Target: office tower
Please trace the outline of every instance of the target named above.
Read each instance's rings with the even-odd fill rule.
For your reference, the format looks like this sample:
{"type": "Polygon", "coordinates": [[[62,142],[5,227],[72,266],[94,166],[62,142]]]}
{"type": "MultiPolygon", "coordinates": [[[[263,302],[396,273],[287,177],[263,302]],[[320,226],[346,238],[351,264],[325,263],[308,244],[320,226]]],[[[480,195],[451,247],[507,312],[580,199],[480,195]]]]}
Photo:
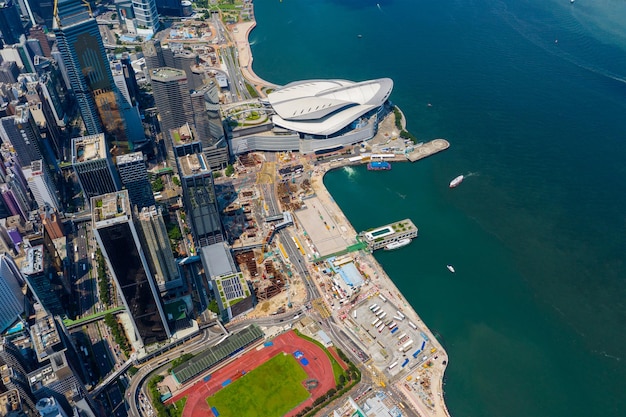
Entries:
{"type": "Polygon", "coordinates": [[[16,322],[21,314],[25,311],[25,297],[21,289],[25,283],[18,267],[12,258],[7,254],[0,254],[0,333],[2,333],[16,322]]]}
{"type": "Polygon", "coordinates": [[[44,417],[68,417],[63,409],[57,402],[54,397],[49,397],[40,399],[36,404],[36,408],[40,415],[44,417]]]}
{"type": "Polygon", "coordinates": [[[127,123],[124,117],[130,105],[119,93],[114,83],[102,40],[96,20],[91,15],[88,5],[79,0],[58,0],[56,4],[56,13],[53,26],[57,41],[58,48],[63,58],[64,64],[68,73],[68,77],[75,95],[88,134],[93,135],[101,132],[101,126],[118,141],[134,141],[138,139],[129,135],[127,123]]]}
{"type": "Polygon", "coordinates": [[[39,303],[43,306],[46,311],[52,315],[61,315],[65,313],[58,295],[55,286],[47,275],[49,264],[44,263],[44,248],[42,244],[26,249],[26,256],[21,266],[21,270],[30,289],[39,303]]]}
{"type": "Polygon", "coordinates": [[[19,9],[13,0],[0,2],[0,30],[5,44],[10,45],[15,44],[20,42],[20,36],[24,34],[24,29],[21,21],[19,9]]]}
{"type": "Polygon", "coordinates": [[[135,18],[133,23],[139,35],[146,33],[153,34],[159,30],[160,24],[156,5],[155,0],[132,0],[132,6],[135,18]]]}
{"type": "Polygon", "coordinates": [[[213,169],[217,169],[226,167],[229,161],[229,154],[221,119],[217,111],[209,111],[207,105],[208,93],[210,86],[205,86],[203,89],[191,92],[191,101],[196,135],[202,146],[202,151],[209,166],[213,169]]]}
{"type": "Polygon", "coordinates": [[[10,84],[17,82],[17,78],[20,74],[20,70],[16,62],[12,61],[4,61],[0,66],[0,82],[10,84]]]}
{"type": "Polygon", "coordinates": [[[125,52],[122,55],[120,62],[122,66],[122,71],[131,100],[133,104],[137,102],[140,91],[136,78],[136,74],[132,65],[132,62],[129,54],[125,52]]]}
{"type": "Polygon", "coordinates": [[[37,25],[31,27],[29,31],[29,37],[33,39],[37,39],[39,41],[40,45],[42,51],[44,56],[50,58],[51,56],[51,52],[50,43],[48,39],[47,35],[41,25],[37,25]]]}
{"type": "Polygon", "coordinates": [[[22,179],[23,176],[20,174],[10,173],[6,175],[4,184],[0,184],[0,192],[5,203],[11,214],[20,216],[23,220],[27,220],[29,217],[29,213],[33,208],[33,202],[30,195],[27,184],[22,179]]]}
{"type": "Polygon", "coordinates": [[[40,215],[46,234],[52,239],[56,239],[64,237],[65,235],[63,224],[58,212],[54,210],[48,205],[44,205],[43,207],[40,207],[40,215]]]}
{"type": "Polygon", "coordinates": [[[151,270],[157,284],[159,291],[163,294],[170,290],[180,287],[183,283],[178,271],[171,247],[166,226],[162,215],[161,208],[154,206],[148,207],[144,207],[138,215],[138,223],[140,226],[143,246],[146,250],[151,270]]]}
{"type": "Polygon", "coordinates": [[[36,415],[35,406],[35,399],[31,392],[28,382],[27,375],[17,367],[8,364],[0,365],[0,375],[2,382],[2,384],[6,390],[16,390],[19,394],[20,399],[24,410],[28,415],[34,416],[36,415]]]}
{"type": "Polygon", "coordinates": [[[121,180],[122,185],[128,192],[130,200],[131,206],[137,206],[139,210],[145,207],[153,206],[155,202],[145,163],[143,154],[140,152],[135,152],[118,156],[116,161],[121,180]]]}
{"type": "Polygon", "coordinates": [[[11,145],[17,157],[19,164],[23,167],[27,167],[34,161],[43,159],[40,150],[40,140],[41,138],[38,126],[27,105],[21,105],[16,108],[17,113],[12,116],[8,116],[0,119],[0,137],[2,141],[11,145]]]}
{"type": "Polygon", "coordinates": [[[162,67],[151,71],[150,74],[155,103],[159,112],[161,131],[166,137],[169,131],[180,127],[188,123],[193,124],[193,114],[191,106],[191,101],[185,72],[178,69],[166,67],[162,67]]]}
{"type": "Polygon", "coordinates": [[[32,194],[39,208],[43,207],[48,204],[57,211],[61,211],[61,207],[57,192],[56,185],[51,177],[48,169],[45,169],[41,160],[35,161],[28,167],[22,169],[23,172],[32,194]]]}
{"type": "Polygon", "coordinates": [[[172,129],[168,132],[163,132],[165,148],[167,153],[166,158],[168,165],[172,167],[177,172],[179,172],[177,157],[199,153],[202,151],[202,145],[188,123],[176,129],[172,129]]]}
{"type": "Polygon", "coordinates": [[[178,17],[182,16],[182,8],[180,0],[155,0],[157,10],[160,15],[165,16],[171,16],[178,17]]]}
{"type": "Polygon", "coordinates": [[[158,39],[155,39],[144,42],[142,45],[142,50],[144,55],[147,71],[146,72],[149,77],[151,72],[151,71],[166,66],[164,59],[163,52],[160,41],[158,39]]]}
{"type": "Polygon", "coordinates": [[[194,52],[184,49],[176,51],[173,51],[173,60],[172,67],[184,71],[187,77],[188,89],[191,90],[196,90],[202,88],[203,84],[202,78],[193,74],[192,68],[195,68],[198,62],[198,54],[194,52]]]}
{"type": "Polygon", "coordinates": [[[133,218],[127,190],[118,192],[92,198],[92,225],[94,229],[96,238],[107,262],[108,267],[116,283],[118,293],[127,309],[138,340],[145,345],[165,340],[171,337],[157,289],[151,274],[147,259],[142,249],[133,218]]]}
{"type": "Polygon", "coordinates": [[[205,161],[204,155],[200,153],[178,158],[179,172],[183,189],[184,206],[187,213],[187,221],[190,225],[196,248],[202,247],[223,241],[222,229],[218,205],[215,194],[212,171],[205,161]]]}
{"type": "Polygon", "coordinates": [[[92,197],[116,191],[122,188],[116,171],[113,165],[112,159],[105,142],[104,134],[98,134],[72,139],[72,164],[87,201],[92,197]]]}
{"type": "Polygon", "coordinates": [[[0,396],[0,416],[15,417],[25,417],[27,416],[23,408],[24,406],[20,397],[19,393],[16,389],[12,389],[1,393],[0,396]]]}

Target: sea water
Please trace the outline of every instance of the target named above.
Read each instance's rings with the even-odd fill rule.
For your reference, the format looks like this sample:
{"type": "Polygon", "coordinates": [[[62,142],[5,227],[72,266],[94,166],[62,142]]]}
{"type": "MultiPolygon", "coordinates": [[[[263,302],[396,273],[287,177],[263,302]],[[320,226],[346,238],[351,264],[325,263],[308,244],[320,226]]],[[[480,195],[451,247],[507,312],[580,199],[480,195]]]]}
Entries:
{"type": "Polygon", "coordinates": [[[260,77],[279,84],[309,78],[340,78],[358,81],[388,76],[394,80],[393,102],[401,107],[408,120],[408,128],[421,142],[443,136],[452,144],[449,150],[416,163],[394,163],[392,171],[368,172],[364,167],[330,172],[325,178],[327,188],[358,231],[408,217],[419,227],[419,237],[403,249],[375,254],[392,279],[451,355],[445,383],[445,399],[453,416],[626,416],[626,267],[623,260],[626,252],[626,29],[626,4],[615,0],[576,1],[560,0],[475,0],[471,1],[377,0],[255,0],[256,29],[252,32],[254,69],[260,77]],[[448,189],[449,181],[458,175],[471,173],[458,188],[448,189]],[[454,275],[445,268],[448,263],[457,269],[454,275]]]}

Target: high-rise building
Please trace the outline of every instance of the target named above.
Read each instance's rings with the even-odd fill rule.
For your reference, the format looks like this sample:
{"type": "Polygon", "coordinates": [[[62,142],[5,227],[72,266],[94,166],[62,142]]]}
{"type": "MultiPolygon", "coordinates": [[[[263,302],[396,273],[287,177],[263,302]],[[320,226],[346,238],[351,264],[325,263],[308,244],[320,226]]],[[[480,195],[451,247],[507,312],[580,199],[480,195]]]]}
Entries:
{"type": "Polygon", "coordinates": [[[161,210],[155,206],[144,207],[138,215],[138,220],[142,233],[143,246],[146,250],[153,275],[157,283],[159,291],[163,294],[170,290],[180,287],[183,283],[178,271],[171,247],[167,231],[161,210]]]}
{"type": "Polygon", "coordinates": [[[63,409],[57,402],[54,397],[49,397],[40,399],[36,404],[36,408],[40,415],[44,417],[68,417],[63,409]]]}
{"type": "Polygon", "coordinates": [[[12,116],[8,116],[0,119],[0,137],[2,141],[11,145],[17,157],[19,164],[23,167],[27,167],[34,161],[41,160],[42,156],[40,149],[40,136],[39,129],[27,105],[21,105],[16,107],[16,114],[12,116]]]}
{"type": "Polygon", "coordinates": [[[38,161],[34,161],[28,168],[23,168],[23,172],[32,194],[39,207],[43,207],[47,204],[59,212],[61,208],[55,183],[51,177],[48,170],[44,168],[42,160],[38,161]]]}
{"type": "Polygon", "coordinates": [[[15,1],[9,0],[0,2],[0,30],[5,44],[10,45],[15,44],[20,42],[20,38],[24,33],[24,28],[21,21],[19,9],[15,1]]]}
{"type": "Polygon", "coordinates": [[[132,0],[132,7],[135,15],[134,24],[135,28],[140,35],[146,32],[151,33],[156,33],[160,27],[159,17],[155,0],[132,0]]]}
{"type": "Polygon", "coordinates": [[[158,291],[151,273],[147,259],[141,246],[139,236],[132,218],[132,213],[127,190],[92,198],[92,223],[96,238],[107,262],[109,270],[114,278],[120,296],[131,318],[136,338],[145,345],[165,340],[171,336],[158,291]]]}
{"type": "Polygon", "coordinates": [[[18,267],[15,263],[12,257],[6,254],[0,254],[0,332],[2,333],[14,323],[18,320],[19,316],[25,311],[25,297],[21,289],[25,283],[24,279],[18,267]]]}
{"type": "Polygon", "coordinates": [[[158,13],[163,16],[173,16],[178,17],[182,16],[182,6],[180,0],[155,0],[158,13]]]}
{"type": "Polygon", "coordinates": [[[154,206],[155,200],[149,180],[144,158],[142,152],[135,152],[133,153],[121,155],[116,158],[117,166],[120,175],[122,186],[128,190],[131,206],[137,206],[139,210],[145,207],[154,206]]]}
{"type": "Polygon", "coordinates": [[[28,382],[27,376],[20,368],[6,364],[0,366],[0,375],[2,384],[6,390],[15,390],[19,392],[19,396],[23,407],[27,414],[32,416],[36,415],[35,404],[35,399],[30,390],[28,382]]]}
{"type": "Polygon", "coordinates": [[[8,84],[12,84],[17,82],[17,78],[20,74],[20,70],[16,62],[12,61],[4,61],[0,66],[0,82],[8,84]]]}
{"type": "Polygon", "coordinates": [[[54,6],[54,0],[24,0],[29,6],[32,17],[36,24],[40,25],[44,25],[48,28],[52,28],[53,24],[54,6]]]}
{"type": "Polygon", "coordinates": [[[58,212],[54,211],[49,205],[44,205],[44,207],[40,208],[40,216],[47,235],[52,239],[57,239],[65,236],[64,229],[61,219],[58,212]]]}
{"type": "Polygon", "coordinates": [[[37,245],[26,250],[26,256],[21,266],[21,270],[31,291],[35,297],[48,313],[55,315],[59,315],[64,314],[64,310],[56,289],[47,274],[47,269],[51,266],[44,263],[44,245],[37,245]]]}
{"type": "Polygon", "coordinates": [[[184,206],[187,213],[187,220],[190,225],[196,249],[224,241],[218,205],[215,193],[212,171],[206,162],[203,154],[199,154],[187,155],[178,158],[179,173],[183,190],[184,206]]]}
{"type": "Polygon", "coordinates": [[[101,132],[101,126],[117,140],[133,142],[137,140],[144,140],[143,136],[139,138],[130,136],[128,123],[125,119],[125,114],[131,106],[121,95],[115,86],[103,43],[96,20],[91,14],[88,3],[84,3],[80,0],[56,0],[56,13],[53,26],[56,37],[58,48],[61,54],[88,134],[93,135],[101,132]]]}
{"type": "Polygon", "coordinates": [[[72,164],[86,199],[96,196],[117,191],[122,188],[116,171],[113,165],[112,159],[104,138],[104,134],[97,134],[84,137],[76,138],[72,138],[72,164]]]}
{"type": "Polygon", "coordinates": [[[29,36],[33,39],[37,39],[39,41],[42,52],[44,56],[50,58],[51,56],[51,52],[50,43],[47,37],[46,33],[41,25],[37,25],[30,28],[29,32],[29,36]]]}
{"type": "Polygon", "coordinates": [[[182,70],[167,67],[163,67],[150,71],[150,75],[155,103],[159,113],[161,132],[166,136],[169,131],[180,127],[188,123],[193,126],[193,113],[191,105],[191,100],[185,72],[182,70]]]}
{"type": "Polygon", "coordinates": [[[162,67],[166,66],[160,41],[158,39],[154,39],[144,42],[142,45],[142,50],[144,55],[147,71],[146,72],[149,77],[152,70],[155,70],[162,67]]]}

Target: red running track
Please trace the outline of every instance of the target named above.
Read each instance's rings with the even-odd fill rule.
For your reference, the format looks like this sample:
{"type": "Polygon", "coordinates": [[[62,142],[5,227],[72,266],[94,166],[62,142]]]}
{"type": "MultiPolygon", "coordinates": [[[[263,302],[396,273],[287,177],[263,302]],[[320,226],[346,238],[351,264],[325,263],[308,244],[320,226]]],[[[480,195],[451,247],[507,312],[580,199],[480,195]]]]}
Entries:
{"type": "MultiPolygon", "coordinates": [[[[206,401],[207,398],[223,388],[222,383],[228,379],[234,381],[242,376],[242,372],[248,372],[256,368],[278,354],[284,352],[291,355],[297,350],[301,351],[309,362],[307,366],[300,364],[307,374],[309,379],[318,379],[318,386],[310,390],[310,397],[285,415],[289,417],[296,415],[299,411],[308,406],[312,406],[314,400],[335,386],[335,382],[331,363],[325,352],[320,347],[313,343],[297,336],[292,330],[280,335],[273,340],[273,345],[265,347],[259,350],[254,350],[245,354],[211,374],[211,379],[205,382],[201,379],[169,399],[166,403],[171,404],[186,396],[187,400],[181,417],[201,417],[214,416],[206,401]]],[[[345,365],[340,359],[339,364],[345,365]]]]}

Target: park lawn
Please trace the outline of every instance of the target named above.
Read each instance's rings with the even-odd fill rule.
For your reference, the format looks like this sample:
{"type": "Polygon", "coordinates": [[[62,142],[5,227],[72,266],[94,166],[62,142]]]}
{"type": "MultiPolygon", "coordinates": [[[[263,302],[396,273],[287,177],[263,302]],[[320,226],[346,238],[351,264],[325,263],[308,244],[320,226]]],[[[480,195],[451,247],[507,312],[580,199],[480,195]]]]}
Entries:
{"type": "Polygon", "coordinates": [[[309,397],[309,393],[304,387],[302,382],[307,379],[307,374],[292,355],[280,353],[265,363],[225,387],[206,400],[210,407],[215,407],[221,417],[280,417],[309,397]]]}

